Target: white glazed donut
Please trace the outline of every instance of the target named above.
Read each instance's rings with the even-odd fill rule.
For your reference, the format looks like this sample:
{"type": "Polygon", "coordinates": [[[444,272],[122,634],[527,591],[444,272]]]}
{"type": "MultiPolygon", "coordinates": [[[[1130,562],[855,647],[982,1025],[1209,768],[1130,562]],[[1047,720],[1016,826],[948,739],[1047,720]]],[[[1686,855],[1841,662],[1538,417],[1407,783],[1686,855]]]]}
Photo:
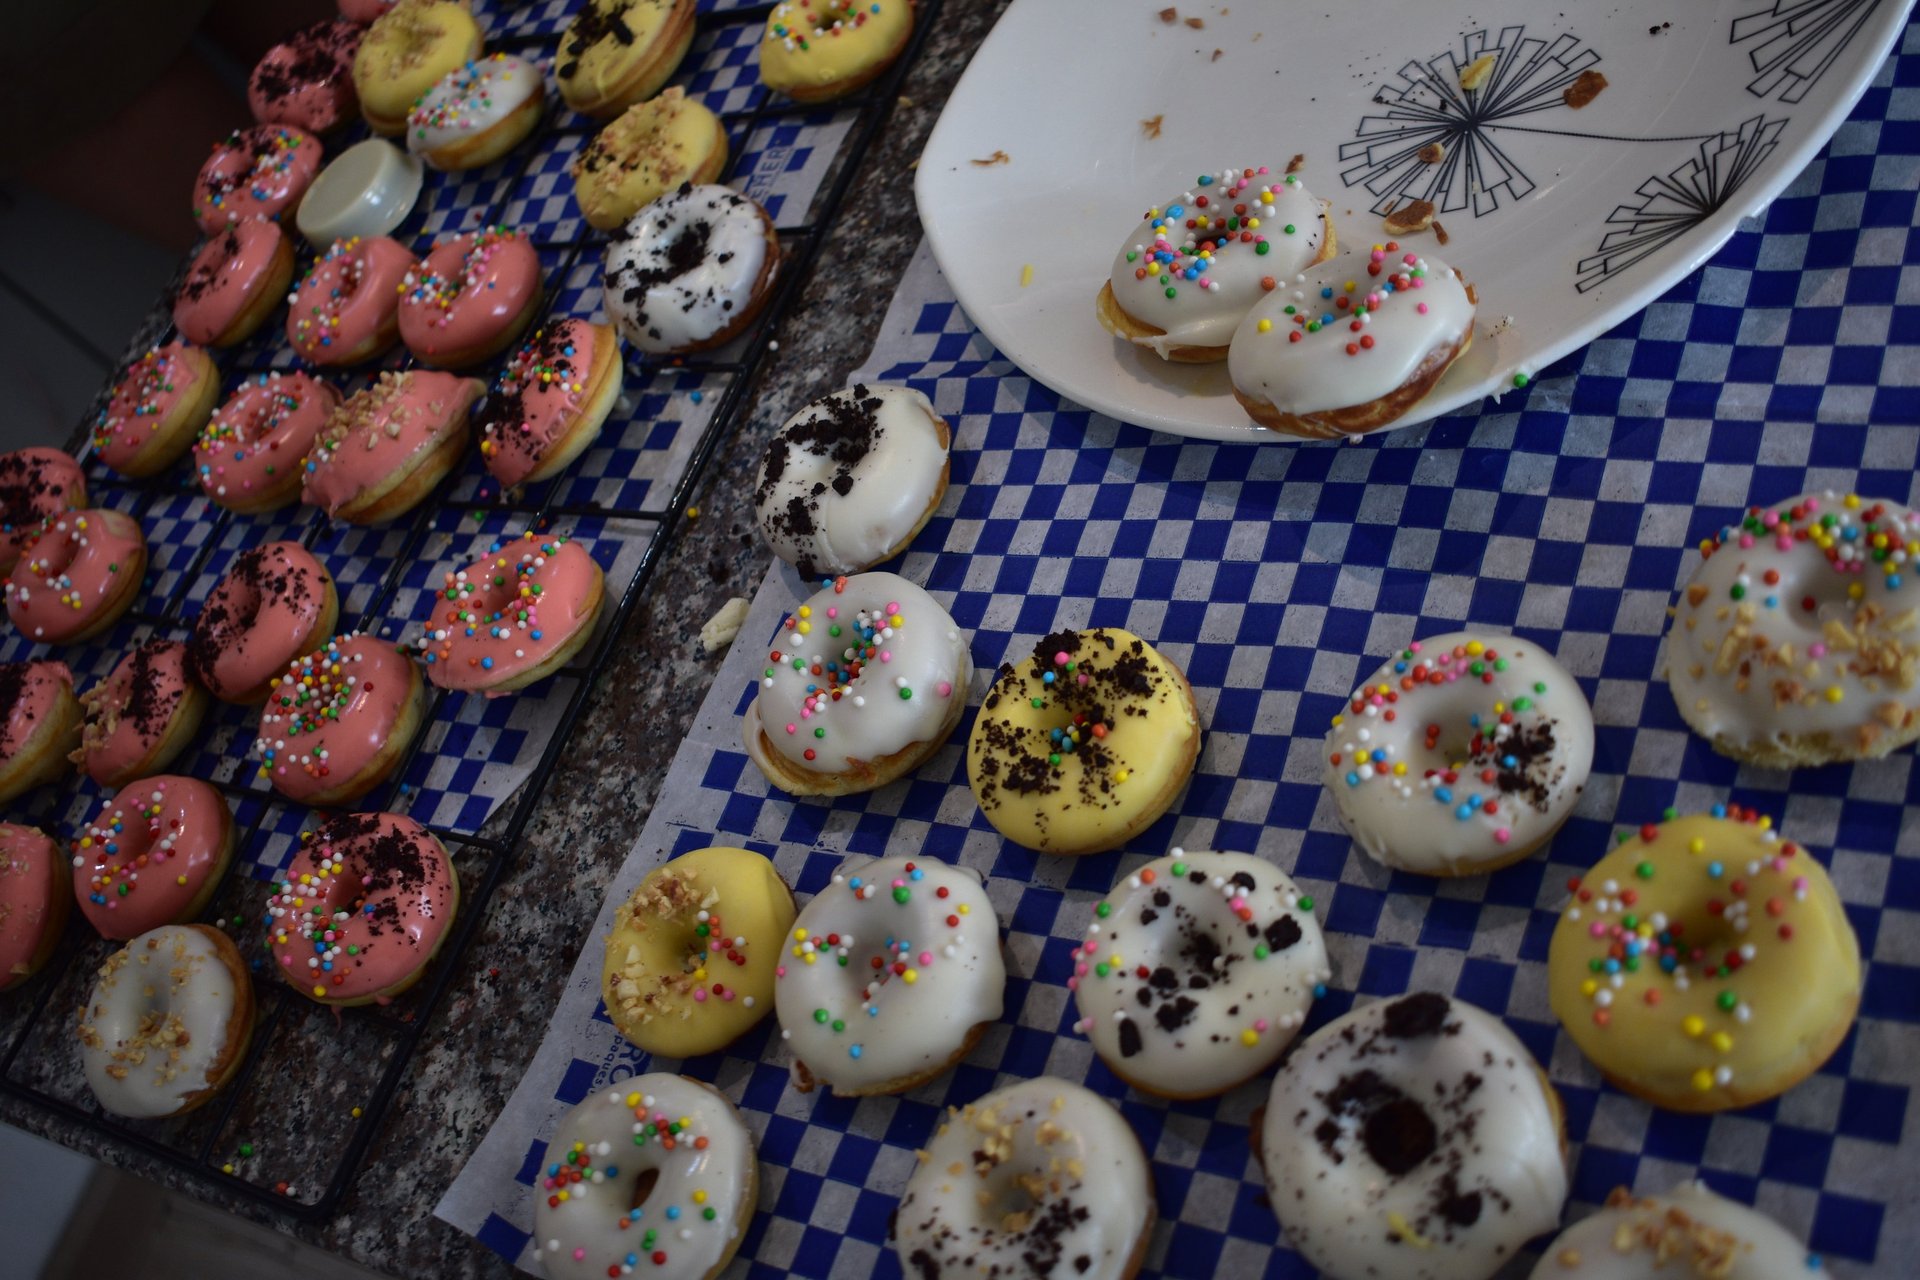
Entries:
{"type": "Polygon", "coordinates": [[[1785,1229],[1756,1210],[1718,1195],[1699,1182],[1687,1182],[1662,1195],[1638,1199],[1622,1186],[1613,1190],[1602,1210],[1564,1230],[1549,1247],[1531,1273],[1531,1280],[1688,1280],[1707,1276],[1719,1280],[1803,1280],[1819,1271],[1820,1263],[1785,1229]]]}
{"type": "Polygon", "coordinates": [[[1165,1097],[1188,1099],[1216,1095],[1267,1069],[1294,1038],[1322,984],[1331,976],[1325,946],[1311,903],[1285,874],[1259,858],[1241,853],[1175,850],[1132,873],[1097,905],[1068,983],[1082,1017],[1074,1029],[1088,1036],[1109,1068],[1134,1087],[1165,1097]]]}
{"type": "Polygon", "coordinates": [[[938,1075],[967,1052],[1002,1011],[1006,977],[997,918],[977,873],[933,859],[850,859],[798,915],[787,954],[776,971],[775,1006],[800,1089],[810,1090],[817,1079],[842,1096],[899,1092],[938,1075]]]}
{"type": "Polygon", "coordinates": [[[236,947],[223,933],[203,925],[167,925],[136,936],[105,962],[78,1025],[85,1076],[102,1108],[132,1118],[164,1117],[190,1110],[209,1099],[236,1071],[252,1036],[254,1003],[251,983],[236,947]]]}
{"type": "Polygon", "coordinates": [[[521,56],[497,52],[450,71],[415,102],[407,117],[406,138],[407,149],[438,169],[465,169],[489,162],[519,142],[536,122],[544,94],[544,80],[538,67],[521,56]]]}
{"type": "Polygon", "coordinates": [[[1071,1277],[1075,1280],[1125,1280],[1139,1269],[1155,1216],[1154,1187],[1138,1139],[1112,1104],[1080,1085],[1050,1076],[1008,1085],[950,1113],[920,1157],[895,1214],[891,1235],[903,1271],[910,1276],[1071,1277]]]}
{"type": "Polygon", "coordinates": [[[758,696],[743,715],[743,736],[747,752],[773,783],[792,794],[844,794],[873,789],[911,770],[942,746],[963,713],[972,667],[966,639],[948,613],[920,588],[894,574],[875,572],[839,579],[804,603],[784,623],[769,649],[758,696]]]}
{"type": "Polygon", "coordinates": [[[1274,1080],[1261,1131],[1260,1153],[1275,1208],[1291,1245],[1332,1280],[1381,1276],[1399,1280],[1483,1280],[1512,1258],[1531,1238],[1556,1227],[1569,1188],[1559,1100],[1523,1044],[1499,1020],[1475,1007],[1433,992],[1371,1003],[1330,1023],[1305,1040],[1274,1080]]]}
{"type": "Polygon", "coordinates": [[[1701,547],[1705,558],[1677,604],[1667,644],[1667,676],[1683,719],[1722,753],[1765,768],[1794,768],[1883,755],[1920,737],[1920,628],[1914,625],[1920,598],[1920,514],[1893,502],[1828,491],[1750,510],[1701,547]]]}
{"type": "Polygon", "coordinates": [[[1325,737],[1324,782],[1357,846],[1376,860],[1395,869],[1442,877],[1480,874],[1521,860],[1542,846],[1572,813],[1591,770],[1595,746],[1592,711],[1574,678],[1539,646],[1502,633],[1456,632],[1415,642],[1389,660],[1352,694],[1325,737]]]}
{"type": "Polygon", "coordinates": [[[769,294],[780,256],[771,220],[757,203],[725,186],[684,184],[640,209],[608,248],[605,277],[606,308],[626,340],[643,352],[655,354],[685,353],[721,345],[743,330],[769,294]]]}
{"type": "Polygon", "coordinates": [[[635,1272],[664,1280],[700,1280],[717,1274],[736,1253],[758,1200],[758,1164],[753,1138],[733,1104],[709,1086],[678,1075],[653,1072],[594,1093],[562,1117],[548,1148],[537,1186],[534,1219],[535,1254],[550,1280],[598,1280],[635,1272]],[[650,1173],[657,1179],[639,1206],[633,1203],[640,1179],[650,1173]]]}
{"type": "Polygon", "coordinates": [[[759,526],[777,556],[795,566],[806,579],[859,572],[899,554],[931,517],[947,487],[950,429],[923,394],[901,385],[862,384],[817,398],[786,422],[769,446],[755,496],[759,526]]]}

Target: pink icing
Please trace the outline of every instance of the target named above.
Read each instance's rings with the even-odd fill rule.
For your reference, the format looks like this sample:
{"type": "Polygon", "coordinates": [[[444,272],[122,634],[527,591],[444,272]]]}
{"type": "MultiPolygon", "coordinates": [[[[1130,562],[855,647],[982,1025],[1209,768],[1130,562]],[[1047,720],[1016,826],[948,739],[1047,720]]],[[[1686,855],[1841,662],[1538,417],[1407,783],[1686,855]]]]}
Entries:
{"type": "Polygon", "coordinates": [[[33,447],[0,455],[0,572],[11,568],[27,538],[49,517],[85,501],[85,476],[76,460],[63,451],[44,447],[33,447]]]}
{"type": "Polygon", "coordinates": [[[212,344],[232,326],[268,281],[285,236],[278,223],[256,218],[238,222],[211,237],[196,254],[173,300],[173,317],[181,333],[195,343],[212,344]]]}
{"type": "Polygon", "coordinates": [[[71,695],[73,677],[67,664],[55,661],[0,664],[0,756],[9,759],[24,746],[33,732],[54,710],[64,691],[71,695]]]}
{"type": "Polygon", "coordinates": [[[321,21],[269,49],[256,66],[249,80],[248,102],[256,121],[294,125],[315,133],[326,133],[357,114],[357,100],[351,74],[353,57],[363,33],[360,28],[347,22],[321,21]]]}
{"type": "Polygon", "coordinates": [[[504,368],[479,419],[482,452],[487,468],[505,487],[518,484],[539,466],[550,446],[571,428],[584,408],[599,333],[589,321],[567,318],[551,325],[526,341],[504,368]]]}
{"type": "Polygon", "coordinates": [[[92,438],[94,450],[105,464],[119,471],[132,462],[151,439],[155,426],[194,388],[198,375],[183,356],[191,348],[177,342],[148,351],[124,372],[94,426],[92,438]]]}
{"type": "Polygon", "coordinates": [[[409,818],[385,813],[340,815],[317,828],[285,873],[278,892],[268,901],[269,945],[285,979],[313,998],[344,1003],[376,997],[425,965],[451,921],[455,904],[454,871],[442,846],[424,827],[409,818]]]}
{"type": "Polygon", "coordinates": [[[540,284],[540,266],[537,251],[519,232],[504,228],[493,228],[448,240],[437,247],[406,276],[399,322],[402,339],[415,355],[430,362],[444,353],[458,353],[485,346],[510,329],[537,297],[540,284]]]}
{"type": "Polygon", "coordinates": [[[304,803],[319,793],[339,787],[368,767],[389,741],[418,680],[410,660],[392,644],[369,635],[355,634],[338,638],[311,654],[295,660],[272,690],[263,709],[255,745],[262,760],[261,772],[280,793],[304,803]]]}
{"type": "Polygon", "coordinates": [[[166,733],[187,689],[186,646],[176,641],[153,639],[126,655],[103,682],[83,696],[88,715],[81,756],[81,767],[93,780],[107,785],[143,760],[166,733]]]}
{"type": "Polygon", "coordinates": [[[145,544],[139,525],[122,512],[90,509],[64,513],[49,520],[35,538],[29,539],[5,586],[7,612],[18,630],[36,640],[57,644],[87,629],[99,618],[102,608],[122,589],[118,575],[141,570],[132,559],[145,544]]]}
{"type": "Polygon", "coordinates": [[[317,365],[340,365],[367,358],[355,350],[391,324],[399,307],[399,288],[414,260],[407,249],[389,237],[357,238],[336,241],[297,284],[291,296],[286,331],[289,342],[302,357],[317,365]]]}
{"type": "Polygon", "coordinates": [[[332,514],[370,487],[390,477],[415,455],[464,429],[467,411],[484,384],[444,372],[412,370],[382,373],[379,381],[351,397],[332,417],[307,459],[302,499],[332,514]]]}
{"type": "Polygon", "coordinates": [[[281,540],[245,551],[209,596],[196,621],[188,647],[188,671],[218,697],[232,701],[243,700],[278,675],[298,654],[326,637],[314,633],[323,620],[330,579],[318,561],[299,543],[281,540]]]}
{"type": "Polygon", "coordinates": [[[179,776],[163,775],[128,783],[71,846],[73,887],[81,910],[104,938],[123,941],[162,925],[179,922],[208,878],[219,870],[231,819],[220,791],[206,783],[179,776]]]}
{"type": "Polygon", "coordinates": [[[341,15],[346,20],[365,25],[370,24],[389,11],[395,0],[339,0],[338,8],[341,15]]]}
{"type": "Polygon", "coordinates": [[[212,234],[234,222],[253,217],[278,218],[289,209],[296,207],[319,170],[324,155],[321,143],[309,133],[286,125],[258,125],[238,130],[216,145],[197,176],[192,197],[192,212],[203,231],[212,234]]]}
{"type": "Polygon", "coordinates": [[[22,980],[56,918],[52,911],[53,894],[68,892],[59,874],[63,862],[54,841],[35,827],[0,822],[0,991],[22,980]]]}
{"type": "Polygon", "coordinates": [[[256,375],[243,383],[213,415],[195,445],[196,470],[203,490],[215,500],[247,494],[297,470],[329,415],[341,401],[335,388],[305,373],[272,373],[256,375]]]}
{"type": "Polygon", "coordinates": [[[487,690],[539,664],[596,616],[586,610],[595,583],[597,567],[587,551],[564,535],[537,535],[530,532],[520,539],[495,545],[486,556],[466,568],[447,574],[439,597],[444,607],[422,642],[428,678],[441,687],[456,690],[487,690]]]}

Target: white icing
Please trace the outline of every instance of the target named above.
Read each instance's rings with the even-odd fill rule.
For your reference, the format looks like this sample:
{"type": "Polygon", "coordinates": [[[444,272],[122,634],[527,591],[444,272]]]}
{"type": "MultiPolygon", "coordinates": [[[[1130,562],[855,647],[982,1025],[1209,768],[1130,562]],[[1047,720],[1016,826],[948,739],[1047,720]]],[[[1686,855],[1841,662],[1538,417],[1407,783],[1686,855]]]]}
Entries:
{"type": "Polygon", "coordinates": [[[1325,241],[1324,202],[1311,196],[1296,175],[1276,174],[1263,167],[1254,171],[1231,169],[1205,176],[1193,187],[1149,213],[1116,254],[1110,274],[1110,286],[1121,309],[1132,318],[1166,331],[1164,335],[1132,339],[1165,358],[1172,348],[1187,346],[1225,348],[1248,311],[1268,292],[1263,280],[1285,281],[1310,266],[1325,241]]]}
{"type": "Polygon", "coordinates": [[[942,444],[935,411],[925,395],[905,386],[872,384],[829,393],[790,418],[772,442],[756,499],[759,524],[775,553],[810,576],[858,572],[888,557],[924,516],[943,480],[949,450],[942,444]],[[864,452],[850,463],[841,460],[864,422],[871,422],[864,452]],[[805,508],[810,531],[796,529],[790,506],[797,501],[805,508]],[[778,480],[765,479],[778,458],[778,480]]]}
{"type": "Polygon", "coordinates": [[[496,54],[466,64],[447,74],[415,104],[408,117],[406,136],[408,149],[415,154],[430,152],[485,132],[505,120],[544,88],[539,69],[527,60],[512,54],[496,54]]]}
{"type": "Polygon", "coordinates": [[[660,1280],[702,1280],[736,1249],[740,1221],[753,1208],[747,1197],[757,1193],[757,1156],[751,1134],[730,1102],[713,1089],[675,1074],[657,1073],[637,1076],[588,1097],[560,1120],[535,1185],[534,1244],[550,1280],[605,1280],[611,1268],[625,1267],[660,1280]],[[658,1178],[640,1207],[632,1207],[637,1181],[649,1170],[658,1178]],[[559,1182],[559,1174],[570,1166],[586,1173],[580,1181],[559,1182]],[[663,1135],[674,1144],[669,1150],[659,1128],[684,1123],[682,1130],[663,1135]],[[568,1164],[577,1143],[588,1165],[568,1164]]]}
{"type": "Polygon", "coordinates": [[[104,1109],[127,1118],[171,1116],[212,1083],[209,1073],[225,1047],[239,992],[213,941],[196,929],[171,924],[139,935],[106,961],[83,1013],[79,1032],[86,1078],[104,1109]]]}
{"type": "Polygon", "coordinates": [[[1158,1093],[1189,1098],[1221,1092],[1268,1068],[1295,1037],[1313,1001],[1315,986],[1331,977],[1323,937],[1310,907],[1303,908],[1297,886],[1277,868],[1251,854],[1177,850],[1147,864],[1118,884],[1096,911],[1076,958],[1072,987],[1082,1021],[1076,1026],[1117,1073],[1158,1093]]]}
{"type": "Polygon", "coordinates": [[[1479,864],[1511,858],[1549,836],[1571,814],[1591,770],[1595,747],[1592,711],[1572,675],[1536,644],[1498,633],[1458,632],[1429,638],[1388,660],[1350,696],[1324,742],[1324,782],[1356,844],[1377,862],[1421,874],[1469,874],[1479,864]],[[1403,690],[1400,682],[1420,671],[1430,677],[1403,690]],[[1432,724],[1442,729],[1437,739],[1425,736],[1432,724]]]}
{"type": "Polygon", "coordinates": [[[760,757],[768,746],[790,765],[820,773],[844,773],[852,762],[871,762],[933,737],[947,721],[953,698],[965,699],[972,666],[966,640],[948,613],[920,588],[892,573],[854,575],[814,595],[789,618],[770,644],[758,696],[745,713],[744,735],[751,756],[760,757]],[[873,651],[855,674],[851,665],[865,647],[873,651]],[[850,679],[835,678],[834,672],[852,673],[850,679]]]}
{"type": "Polygon", "coordinates": [[[1010,1277],[1048,1275],[1086,1280],[1118,1280],[1130,1274],[1136,1245],[1151,1219],[1155,1192],[1138,1140],[1113,1105],[1082,1086],[1049,1076],[1009,1085],[951,1113],[933,1137],[905,1189],[894,1220],[893,1242],[906,1274],[1010,1277]],[[931,1258],[931,1266],[915,1266],[915,1256],[931,1258]]]}
{"type": "Polygon", "coordinates": [[[608,248],[605,289],[607,309],[627,341],[642,351],[663,355],[701,343],[724,331],[751,299],[767,261],[769,223],[763,210],[751,199],[721,185],[684,185],[640,209],[608,248]],[[675,245],[685,236],[706,236],[703,250],[691,266],[682,271],[674,262],[675,245]]]}
{"type": "Polygon", "coordinates": [[[1856,500],[1831,492],[1794,498],[1765,509],[1758,532],[1737,525],[1723,530],[1721,544],[1696,572],[1678,602],[1668,639],[1667,676],[1681,713],[1697,731],[1739,753],[1767,747],[1783,738],[1826,733],[1852,741],[1861,726],[1882,722],[1895,728],[1904,715],[1920,714],[1920,580],[1911,561],[1920,548],[1920,513],[1881,499],[1856,500]],[[1776,515],[1795,527],[1818,527],[1829,515],[1835,521],[1824,533],[1844,571],[1813,541],[1783,535],[1763,522],[1776,515]],[[1867,512],[1882,511],[1874,533],[1865,532],[1867,512]],[[1817,507],[1795,522],[1790,511],[1810,502],[1817,507]],[[1888,537],[1884,549],[1869,545],[1879,533],[1888,537]]]}
{"type": "Polygon", "coordinates": [[[1275,1079],[1262,1126],[1262,1163],[1290,1245],[1334,1280],[1366,1276],[1406,1280],[1485,1280],[1533,1237],[1556,1227],[1569,1188],[1557,1118],[1535,1060],[1499,1020],[1463,1002],[1427,994],[1372,1003],[1326,1025],[1301,1045],[1275,1079]],[[1423,1118],[1431,1125],[1432,1151],[1414,1163],[1421,1150],[1406,1145],[1423,1118]],[[1396,1174],[1377,1160],[1369,1137],[1410,1163],[1396,1174]]]}
{"type": "Polygon", "coordinates": [[[1271,403],[1280,412],[1302,415],[1372,403],[1407,382],[1431,352],[1451,348],[1472,325],[1475,308],[1451,268],[1437,259],[1401,250],[1367,249],[1344,252],[1286,281],[1255,304],[1234,333],[1227,365],[1234,388],[1251,398],[1271,403]]]}
{"type": "Polygon", "coordinates": [[[1547,1249],[1531,1273],[1531,1280],[1741,1280],[1804,1280],[1820,1272],[1798,1240],[1773,1220],[1742,1204],[1717,1195],[1700,1183],[1689,1181],[1658,1197],[1632,1199],[1616,1191],[1618,1200],[1565,1230],[1547,1249]]]}
{"type": "Polygon", "coordinates": [[[1000,1018],[1006,979],[997,918],[977,873],[927,858],[850,859],[799,914],[776,973],[775,1002],[784,1040],[812,1075],[841,1093],[852,1093],[931,1070],[949,1061],[974,1026],[1000,1018]]]}

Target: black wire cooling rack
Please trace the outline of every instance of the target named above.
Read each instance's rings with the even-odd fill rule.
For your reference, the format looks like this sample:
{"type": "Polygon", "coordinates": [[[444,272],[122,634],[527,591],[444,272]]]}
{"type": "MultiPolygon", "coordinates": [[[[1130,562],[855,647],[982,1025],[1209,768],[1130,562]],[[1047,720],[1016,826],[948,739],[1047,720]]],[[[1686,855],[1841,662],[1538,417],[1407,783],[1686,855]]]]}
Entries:
{"type": "MultiPolygon", "coordinates": [[[[810,272],[863,155],[888,117],[902,79],[937,16],[941,0],[917,0],[915,32],[905,53],[880,80],[856,96],[824,107],[769,97],[750,109],[719,113],[730,141],[728,182],[737,181],[754,130],[788,121],[851,118],[838,153],[802,224],[778,228],[784,260],[769,303],[744,338],[713,358],[627,360],[627,397],[660,379],[695,373],[726,378],[716,404],[664,506],[562,500],[564,475],[523,493],[454,500],[452,476],[407,518],[404,537],[356,620],[381,621],[409,566],[452,511],[481,513],[529,529],[579,517],[623,521],[646,539],[636,572],[583,655],[554,676],[553,690],[567,689],[556,729],[518,791],[474,829],[428,824],[451,852],[460,875],[462,903],[447,943],[421,983],[389,1005],[334,1011],[312,1003],[264,970],[256,970],[257,1025],[249,1051],[232,1083],[199,1111],[165,1122],[128,1122],[103,1112],[80,1082],[74,1023],[99,966],[112,951],[75,912],[53,962],[29,984],[0,998],[0,1094],[299,1221],[318,1222],[330,1216],[360,1170],[426,1028],[481,924],[488,901],[507,870],[617,638],[675,540],[717,445],[737,432],[771,331],[785,315],[810,272]]],[[[191,592],[226,533],[250,519],[214,507],[205,540],[162,600],[128,616],[150,634],[185,638],[191,592]]],[[[496,223],[548,144],[598,129],[555,99],[534,134],[505,161],[506,177],[479,219],[457,229],[496,223]]],[[[133,482],[89,463],[86,476],[94,504],[119,506],[142,519],[193,481],[181,473],[133,482]]],[[[239,871],[239,857],[202,920],[232,927],[246,955],[271,886],[239,871]]],[[[545,316],[576,267],[608,240],[582,223],[579,235],[532,240],[546,267],[545,316]]],[[[249,780],[250,767],[217,784],[234,804],[241,851],[261,840],[270,813],[292,807],[249,780]]],[[[422,730],[390,780],[356,807],[386,809],[450,695],[435,688],[422,730]]],[[[267,362],[282,344],[249,342],[220,360],[223,382],[278,367],[267,362]]],[[[545,59],[561,36],[549,33],[492,36],[487,48],[545,59]]],[[[772,4],[700,14],[698,34],[749,23],[758,30],[772,4]]],[[[54,786],[18,805],[17,820],[46,824],[73,796],[54,786]]],[[[309,547],[326,531],[325,517],[313,511],[301,536],[309,547]]],[[[418,209],[394,235],[422,239],[418,209]]],[[[243,754],[251,735],[239,734],[227,754],[243,754]]]]}

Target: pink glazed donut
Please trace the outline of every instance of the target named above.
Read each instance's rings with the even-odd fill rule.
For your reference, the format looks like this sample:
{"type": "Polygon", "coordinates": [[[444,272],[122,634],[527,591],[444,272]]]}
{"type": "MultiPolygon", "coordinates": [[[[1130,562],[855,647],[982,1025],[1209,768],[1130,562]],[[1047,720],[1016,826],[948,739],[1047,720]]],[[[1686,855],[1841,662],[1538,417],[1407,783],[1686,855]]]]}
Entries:
{"type": "Polygon", "coordinates": [[[469,410],[486,386],[477,380],[431,370],[382,371],[377,381],[353,395],[330,417],[304,463],[302,499],[333,517],[355,524],[377,524],[397,517],[423,500],[460,459],[467,447],[469,410]]]}
{"type": "Polygon", "coordinates": [[[540,299],[541,272],[538,253],[520,232],[500,226],[450,239],[437,246],[405,276],[399,319],[400,335],[411,352],[424,363],[445,368],[466,368],[494,357],[515,341],[531,319],[540,299]]]}
{"type": "Polygon", "coordinates": [[[0,803],[8,802],[33,787],[61,778],[67,771],[68,756],[79,739],[81,728],[80,704],[73,694],[73,676],[66,664],[53,661],[0,663],[0,803]]]}
{"type": "Polygon", "coordinates": [[[173,775],[161,775],[131,782],[106,804],[72,844],[72,886],[82,912],[104,938],[125,941],[156,927],[189,921],[205,907],[231,861],[235,843],[232,817],[220,792],[208,783],[173,775]]]}
{"type": "Polygon", "coordinates": [[[201,349],[179,342],[152,349],[134,361],[122,374],[92,429],[92,450],[105,465],[124,475],[143,478],[163,471],[187,451],[215,405],[219,394],[219,375],[210,357],[201,349]]]}
{"type": "Polygon", "coordinates": [[[121,512],[103,508],[65,512],[47,520],[26,542],[4,588],[7,612],[18,631],[36,641],[55,645],[85,641],[107,629],[129,608],[138,594],[147,564],[147,547],[139,523],[121,512]]]}
{"type": "Polygon", "coordinates": [[[0,822],[0,992],[24,983],[50,959],[63,931],[73,897],[62,873],[65,863],[54,840],[35,827],[0,822]]]}
{"type": "Polygon", "coordinates": [[[296,209],[324,160],[322,144],[308,132],[289,126],[268,124],[237,130],[216,145],[196,178],[192,199],[192,215],[205,233],[214,234],[233,223],[256,217],[278,220],[296,209]]]}
{"type": "Polygon", "coordinates": [[[358,633],[333,639],[324,646],[293,661],[266,698],[254,747],[261,760],[260,773],[280,794],[312,806],[345,805],[359,799],[386,778],[398,764],[420,724],[427,694],[417,666],[390,642],[358,633]]]}
{"type": "Polygon", "coordinates": [[[253,71],[249,81],[248,102],[257,122],[293,125],[317,134],[325,134],[358,116],[358,105],[352,78],[352,62],[363,33],[359,27],[344,22],[322,21],[302,30],[267,51],[253,71]]]}
{"type": "Polygon", "coordinates": [[[371,360],[391,347],[398,337],[398,315],[401,284],[414,262],[407,248],[385,236],[363,240],[358,237],[336,241],[302,278],[291,295],[285,334],[297,353],[313,365],[343,367],[371,360]]]}
{"type": "Polygon", "coordinates": [[[76,460],[62,450],[43,447],[31,447],[0,455],[0,575],[11,571],[27,538],[38,529],[44,520],[68,509],[86,506],[87,497],[84,474],[76,460]]]}
{"type": "Polygon", "coordinates": [[[281,975],[295,989],[324,1005],[345,1006],[387,1002],[417,981],[450,930],[458,904],[458,881],[449,857],[434,835],[412,819],[387,813],[339,814],[311,832],[266,907],[267,942],[281,975]]]}
{"type": "Polygon", "coordinates": [[[301,487],[304,458],[333,410],[340,404],[340,395],[333,387],[304,372],[256,374],[242,383],[212,416],[195,445],[195,469],[204,492],[215,503],[241,513],[265,512],[298,500],[301,487]]]}
{"type": "Polygon", "coordinates": [[[293,246],[279,224],[263,218],[240,220],[213,235],[199,248],[173,297],[172,312],[177,329],[192,342],[215,347],[232,346],[252,335],[266,320],[286,294],[294,266],[293,246]]]}
{"type": "Polygon", "coordinates": [[[576,318],[555,321],[533,334],[504,366],[478,418],[484,462],[489,472],[506,487],[544,480],[562,470],[597,440],[606,417],[622,394],[622,363],[615,329],[576,318]]]}
{"type": "Polygon", "coordinates": [[[560,668],[586,644],[604,601],[604,576],[599,566],[582,547],[565,536],[527,533],[520,539],[494,545],[486,556],[467,567],[447,574],[440,596],[445,608],[421,642],[429,680],[442,688],[498,695],[525,687],[560,668]]]}
{"type": "Polygon", "coordinates": [[[299,542],[277,541],[245,551],[205,601],[188,643],[187,671],[222,701],[249,704],[263,701],[285,667],[297,657],[321,646],[333,632],[339,611],[334,581],[322,565],[299,542]]]}
{"type": "Polygon", "coordinates": [[[128,653],[106,678],[80,697],[86,716],[80,746],[70,757],[93,781],[114,790],[137,778],[152,775],[167,767],[197,732],[208,704],[208,694],[186,674],[186,645],[173,640],[151,639],[128,653]]]}

